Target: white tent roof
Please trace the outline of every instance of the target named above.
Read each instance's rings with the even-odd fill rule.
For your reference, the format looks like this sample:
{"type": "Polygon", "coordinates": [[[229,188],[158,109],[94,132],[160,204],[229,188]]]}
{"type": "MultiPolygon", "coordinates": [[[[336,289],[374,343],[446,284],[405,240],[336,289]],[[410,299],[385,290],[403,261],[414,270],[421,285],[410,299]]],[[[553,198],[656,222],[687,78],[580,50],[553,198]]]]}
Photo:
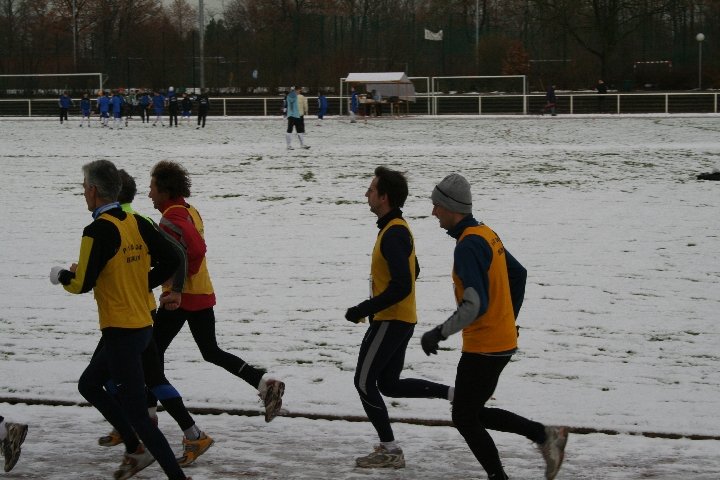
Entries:
{"type": "Polygon", "coordinates": [[[404,72],[371,72],[367,73],[351,73],[347,76],[346,81],[348,83],[390,83],[409,84],[413,83],[409,80],[404,72]]]}
{"type": "Polygon", "coordinates": [[[397,97],[402,100],[415,102],[415,90],[414,85],[408,78],[404,72],[368,72],[366,73],[349,73],[345,80],[346,83],[365,84],[365,87],[368,92],[375,90],[385,98],[392,97],[397,97]]]}

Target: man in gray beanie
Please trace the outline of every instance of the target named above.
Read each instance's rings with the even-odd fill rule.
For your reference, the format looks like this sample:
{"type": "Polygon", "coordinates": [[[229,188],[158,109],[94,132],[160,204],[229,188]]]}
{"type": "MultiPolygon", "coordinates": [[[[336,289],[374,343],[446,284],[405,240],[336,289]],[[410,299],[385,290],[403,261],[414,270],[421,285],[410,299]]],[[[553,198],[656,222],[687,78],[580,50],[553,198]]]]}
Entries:
{"type": "Polygon", "coordinates": [[[437,217],[441,228],[457,241],[454,252],[453,279],[457,309],[446,321],[423,335],[421,343],[426,355],[437,354],[439,342],[461,330],[463,337],[462,353],[457,369],[452,415],[453,422],[488,475],[489,479],[507,479],[496,446],[485,428],[523,435],[538,445],[546,463],[545,479],[554,479],[561,465],[568,434],[567,428],[546,426],[502,409],[488,408],[484,405],[492,396],[502,371],[517,349],[517,329],[515,322],[524,298],[527,271],[505,248],[497,234],[487,226],[473,218],[471,188],[467,180],[459,174],[451,174],[444,178],[432,191],[433,216],[437,217]]]}
{"type": "Polygon", "coordinates": [[[450,211],[465,214],[472,214],[472,203],[471,188],[469,182],[459,174],[454,173],[445,177],[434,189],[431,196],[433,203],[441,206],[450,211]]]}

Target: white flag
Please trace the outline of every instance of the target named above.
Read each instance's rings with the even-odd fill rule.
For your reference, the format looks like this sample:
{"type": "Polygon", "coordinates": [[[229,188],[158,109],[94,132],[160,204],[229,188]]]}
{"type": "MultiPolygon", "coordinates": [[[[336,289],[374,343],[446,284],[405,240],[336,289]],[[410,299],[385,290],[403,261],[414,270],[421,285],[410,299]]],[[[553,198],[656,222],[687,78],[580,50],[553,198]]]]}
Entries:
{"type": "Polygon", "coordinates": [[[435,33],[431,31],[426,28],[424,31],[424,37],[426,40],[437,41],[442,41],[443,39],[443,30],[440,30],[436,33],[435,33]]]}

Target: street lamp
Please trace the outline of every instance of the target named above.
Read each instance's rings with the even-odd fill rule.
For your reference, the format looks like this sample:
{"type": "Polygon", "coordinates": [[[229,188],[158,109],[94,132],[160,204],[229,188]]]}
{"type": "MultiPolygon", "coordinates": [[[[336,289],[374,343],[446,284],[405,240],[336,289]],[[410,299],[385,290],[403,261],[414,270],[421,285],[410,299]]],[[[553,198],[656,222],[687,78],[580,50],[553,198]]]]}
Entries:
{"type": "Polygon", "coordinates": [[[199,0],[198,15],[199,41],[200,69],[200,86],[202,92],[205,86],[205,78],[204,55],[204,22],[205,24],[204,15],[204,4],[203,0],[199,0]]]}
{"type": "Polygon", "coordinates": [[[698,90],[702,90],[702,43],[706,36],[702,33],[698,33],[695,37],[698,43],[699,52],[698,61],[698,90]]]}

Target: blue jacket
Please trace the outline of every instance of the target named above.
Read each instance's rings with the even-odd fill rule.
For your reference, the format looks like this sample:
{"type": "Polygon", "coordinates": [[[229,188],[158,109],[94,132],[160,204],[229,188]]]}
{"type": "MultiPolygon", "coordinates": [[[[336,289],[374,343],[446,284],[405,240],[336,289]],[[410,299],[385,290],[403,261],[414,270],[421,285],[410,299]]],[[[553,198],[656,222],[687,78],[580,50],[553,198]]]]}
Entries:
{"type": "Polygon", "coordinates": [[[72,107],[73,105],[72,99],[69,96],[63,95],[59,97],[59,106],[62,108],[67,108],[65,109],[72,107]]]}
{"type": "Polygon", "coordinates": [[[144,94],[140,97],[139,101],[139,105],[145,107],[147,107],[151,102],[150,97],[148,94],[144,94]]]}
{"type": "Polygon", "coordinates": [[[124,102],[123,98],[119,95],[114,95],[111,100],[112,105],[113,109],[113,113],[120,113],[121,111],[122,106],[124,102]]]}
{"type": "Polygon", "coordinates": [[[153,108],[157,111],[161,111],[161,113],[164,109],[165,97],[160,94],[152,97],[152,102],[153,108]]]}
{"type": "Polygon", "coordinates": [[[321,94],[318,98],[318,103],[319,109],[323,112],[327,110],[328,106],[328,104],[326,96],[322,95],[321,94]]]}
{"type": "Polygon", "coordinates": [[[91,110],[91,102],[89,98],[82,98],[80,102],[80,106],[81,110],[84,114],[88,114],[91,110]]]}
{"type": "Polygon", "coordinates": [[[108,96],[104,95],[98,99],[99,111],[102,112],[106,113],[109,111],[110,103],[110,99],[108,96]]]}
{"type": "Polygon", "coordinates": [[[351,96],[351,111],[357,114],[359,106],[359,102],[358,93],[354,91],[351,96]]]}

